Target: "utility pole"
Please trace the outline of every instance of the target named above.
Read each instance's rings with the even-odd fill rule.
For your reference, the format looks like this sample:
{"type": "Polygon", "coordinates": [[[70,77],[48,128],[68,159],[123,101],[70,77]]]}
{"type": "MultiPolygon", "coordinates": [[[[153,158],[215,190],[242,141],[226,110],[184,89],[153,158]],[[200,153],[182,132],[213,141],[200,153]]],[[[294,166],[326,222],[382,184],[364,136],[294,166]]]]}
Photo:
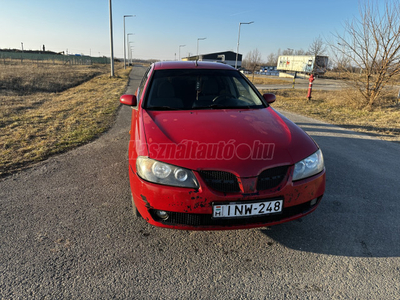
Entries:
{"type": "Polygon", "coordinates": [[[179,45],[179,61],[181,59],[180,56],[180,49],[181,47],[185,47],[187,45],[179,45]]]}
{"type": "Polygon", "coordinates": [[[124,15],[123,17],[123,21],[124,37],[123,41],[124,45],[123,44],[124,48],[124,69],[126,69],[126,43],[125,38],[126,40],[125,29],[125,18],[128,17],[134,17],[134,15],[124,15]]]}
{"type": "Polygon", "coordinates": [[[199,59],[198,55],[199,57],[199,42],[200,40],[204,40],[207,38],[198,38],[197,41],[197,59],[199,59]]]}
{"type": "Polygon", "coordinates": [[[109,0],[109,13],[110,31],[110,45],[111,59],[110,57],[111,63],[111,71],[110,76],[113,77],[114,77],[114,61],[113,44],[113,31],[112,26],[113,28],[112,19],[112,0],[109,0]]]}
{"type": "Polygon", "coordinates": [[[238,38],[237,47],[236,58],[235,63],[235,67],[237,70],[238,60],[239,49],[240,33],[240,28],[242,24],[246,24],[246,25],[254,23],[254,21],[250,21],[252,22],[240,22],[239,25],[238,38]]]}

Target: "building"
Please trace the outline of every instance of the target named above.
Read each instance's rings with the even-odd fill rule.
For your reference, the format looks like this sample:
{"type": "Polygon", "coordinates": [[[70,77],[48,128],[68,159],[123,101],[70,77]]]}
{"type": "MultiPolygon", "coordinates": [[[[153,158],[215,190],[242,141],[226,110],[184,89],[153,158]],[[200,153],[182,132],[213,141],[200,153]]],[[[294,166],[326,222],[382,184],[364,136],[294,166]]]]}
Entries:
{"type": "MultiPolygon", "coordinates": [[[[215,62],[219,62],[227,64],[232,66],[235,67],[236,57],[236,52],[230,51],[226,51],[224,52],[220,52],[205,54],[201,54],[197,56],[191,56],[182,58],[183,61],[196,61],[194,60],[202,61],[215,62]]],[[[242,54],[238,54],[237,63],[237,68],[240,68],[242,64],[242,54]]]]}

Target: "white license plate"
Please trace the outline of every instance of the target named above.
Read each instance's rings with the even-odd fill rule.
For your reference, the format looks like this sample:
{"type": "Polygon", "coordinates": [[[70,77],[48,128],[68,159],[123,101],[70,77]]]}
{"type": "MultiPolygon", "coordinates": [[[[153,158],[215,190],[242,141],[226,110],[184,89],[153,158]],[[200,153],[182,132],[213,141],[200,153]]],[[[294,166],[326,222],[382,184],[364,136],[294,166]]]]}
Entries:
{"type": "Polygon", "coordinates": [[[213,218],[233,218],[240,217],[257,216],[270,214],[282,212],[283,204],[283,200],[275,200],[271,201],[265,201],[249,203],[231,203],[222,205],[216,204],[213,205],[213,218]]]}

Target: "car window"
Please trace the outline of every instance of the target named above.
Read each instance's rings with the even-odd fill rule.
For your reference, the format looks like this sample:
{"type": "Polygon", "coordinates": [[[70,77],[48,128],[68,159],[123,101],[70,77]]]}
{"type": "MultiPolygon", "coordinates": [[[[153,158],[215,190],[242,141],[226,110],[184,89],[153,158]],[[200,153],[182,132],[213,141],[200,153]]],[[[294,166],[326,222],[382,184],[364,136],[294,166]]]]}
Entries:
{"type": "Polygon", "coordinates": [[[145,108],[159,110],[165,110],[172,109],[176,110],[185,109],[198,109],[253,108],[263,108],[264,105],[258,94],[240,74],[239,72],[232,70],[218,70],[192,69],[186,70],[175,69],[171,70],[155,70],[145,101],[145,108]]]}
{"type": "Polygon", "coordinates": [[[150,69],[152,68],[150,66],[146,71],[141,81],[137,91],[137,99],[140,99],[141,95],[142,92],[146,83],[150,69]]]}
{"type": "Polygon", "coordinates": [[[252,97],[253,97],[252,94],[253,91],[250,86],[243,78],[235,78],[237,77],[233,78],[233,79],[238,90],[238,94],[239,94],[238,98],[245,101],[251,101],[252,97]]]}

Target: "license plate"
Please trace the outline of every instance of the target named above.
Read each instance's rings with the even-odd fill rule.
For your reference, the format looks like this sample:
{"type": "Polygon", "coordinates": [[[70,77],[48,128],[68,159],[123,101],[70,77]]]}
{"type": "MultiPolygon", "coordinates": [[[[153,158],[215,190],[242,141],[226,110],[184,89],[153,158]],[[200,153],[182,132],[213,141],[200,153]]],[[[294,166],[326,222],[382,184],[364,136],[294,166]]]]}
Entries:
{"type": "Polygon", "coordinates": [[[234,202],[227,204],[222,205],[218,204],[213,204],[213,218],[236,218],[253,216],[257,216],[271,214],[282,212],[283,204],[283,200],[273,200],[271,201],[264,201],[249,203],[236,203],[234,202]]]}

